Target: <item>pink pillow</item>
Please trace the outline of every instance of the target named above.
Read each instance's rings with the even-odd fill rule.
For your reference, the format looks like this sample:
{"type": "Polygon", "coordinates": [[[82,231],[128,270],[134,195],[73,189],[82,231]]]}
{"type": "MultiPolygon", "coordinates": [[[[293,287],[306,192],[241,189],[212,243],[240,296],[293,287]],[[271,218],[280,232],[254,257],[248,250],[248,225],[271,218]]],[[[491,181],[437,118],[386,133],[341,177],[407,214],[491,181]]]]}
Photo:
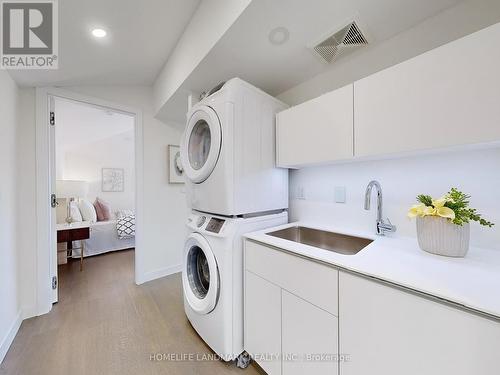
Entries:
{"type": "Polygon", "coordinates": [[[108,203],[97,197],[94,203],[94,206],[96,211],[97,217],[97,221],[109,221],[111,218],[111,211],[109,203],[108,203]]]}

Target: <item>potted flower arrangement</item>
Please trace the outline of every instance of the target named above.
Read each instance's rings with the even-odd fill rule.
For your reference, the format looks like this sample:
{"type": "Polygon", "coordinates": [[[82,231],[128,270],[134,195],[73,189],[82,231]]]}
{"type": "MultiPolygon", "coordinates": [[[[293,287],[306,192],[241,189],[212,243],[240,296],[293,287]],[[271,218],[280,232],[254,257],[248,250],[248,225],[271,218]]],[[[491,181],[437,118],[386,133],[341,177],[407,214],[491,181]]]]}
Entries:
{"type": "Polygon", "coordinates": [[[412,218],[416,217],[418,243],[422,250],[435,254],[453,257],[464,257],[469,249],[470,229],[469,221],[475,221],[484,226],[491,227],[495,224],[483,219],[477,210],[469,207],[469,200],[470,196],[453,187],[447,194],[437,200],[428,195],[421,195],[417,196],[418,204],[414,205],[409,209],[408,216],[412,218]]]}

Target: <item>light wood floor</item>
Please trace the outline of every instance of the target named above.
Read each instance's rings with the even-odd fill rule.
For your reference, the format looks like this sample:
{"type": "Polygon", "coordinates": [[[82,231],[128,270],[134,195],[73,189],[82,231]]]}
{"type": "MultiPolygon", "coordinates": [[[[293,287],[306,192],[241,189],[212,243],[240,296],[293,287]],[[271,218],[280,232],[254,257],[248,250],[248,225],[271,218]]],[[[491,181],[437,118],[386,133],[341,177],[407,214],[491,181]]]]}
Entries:
{"type": "Polygon", "coordinates": [[[242,370],[221,361],[151,361],[150,356],[156,353],[175,354],[192,353],[196,356],[212,353],[192,328],[184,315],[180,274],[174,275],[139,286],[134,285],[134,251],[122,251],[85,259],[83,273],[78,271],[78,261],[59,267],[59,301],[49,314],[24,321],[8,353],[0,367],[0,375],[59,375],[166,374],[237,374],[248,375],[262,373],[256,368],[252,367],[242,370]]]}

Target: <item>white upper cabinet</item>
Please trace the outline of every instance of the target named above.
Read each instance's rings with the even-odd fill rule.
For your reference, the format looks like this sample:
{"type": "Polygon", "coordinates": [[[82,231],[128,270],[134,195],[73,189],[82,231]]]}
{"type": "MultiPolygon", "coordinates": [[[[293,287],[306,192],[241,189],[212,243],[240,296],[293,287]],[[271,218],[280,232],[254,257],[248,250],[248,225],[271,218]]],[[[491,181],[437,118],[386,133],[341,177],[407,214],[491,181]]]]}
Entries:
{"type": "Polygon", "coordinates": [[[500,140],[500,47],[500,23],[445,45],[363,79],[354,84],[354,122],[355,156],[368,156],[415,151],[468,144],[491,142],[500,140]]]}
{"type": "Polygon", "coordinates": [[[324,163],[353,158],[353,85],[351,84],[281,112],[277,114],[277,164],[281,167],[296,168],[302,166],[324,163]]]}

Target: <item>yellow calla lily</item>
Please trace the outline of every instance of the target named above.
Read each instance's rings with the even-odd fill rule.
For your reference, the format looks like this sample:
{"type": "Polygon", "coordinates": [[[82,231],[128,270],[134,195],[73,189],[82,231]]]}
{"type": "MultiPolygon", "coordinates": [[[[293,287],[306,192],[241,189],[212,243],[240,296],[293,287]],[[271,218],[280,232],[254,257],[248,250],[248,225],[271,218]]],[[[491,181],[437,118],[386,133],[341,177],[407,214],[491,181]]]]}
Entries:
{"type": "Polygon", "coordinates": [[[436,214],[434,215],[439,216],[445,218],[451,219],[455,219],[455,212],[451,209],[448,207],[438,207],[440,208],[436,208],[436,214]]]}
{"type": "Polygon", "coordinates": [[[424,216],[424,212],[425,206],[424,204],[415,204],[417,205],[413,205],[409,210],[407,215],[411,218],[414,218],[418,216],[424,216]]]}
{"type": "Polygon", "coordinates": [[[434,216],[435,214],[436,209],[434,207],[426,206],[423,211],[423,215],[421,216],[434,216]]]}
{"type": "Polygon", "coordinates": [[[432,204],[435,208],[439,208],[444,207],[447,201],[446,197],[441,197],[441,198],[434,200],[432,200],[432,204]]]}
{"type": "Polygon", "coordinates": [[[414,205],[409,209],[408,213],[408,217],[412,218],[417,217],[433,216],[437,216],[449,219],[455,219],[455,213],[451,208],[444,206],[448,200],[446,196],[440,197],[442,198],[432,200],[432,206],[427,206],[422,203],[414,205]]]}

